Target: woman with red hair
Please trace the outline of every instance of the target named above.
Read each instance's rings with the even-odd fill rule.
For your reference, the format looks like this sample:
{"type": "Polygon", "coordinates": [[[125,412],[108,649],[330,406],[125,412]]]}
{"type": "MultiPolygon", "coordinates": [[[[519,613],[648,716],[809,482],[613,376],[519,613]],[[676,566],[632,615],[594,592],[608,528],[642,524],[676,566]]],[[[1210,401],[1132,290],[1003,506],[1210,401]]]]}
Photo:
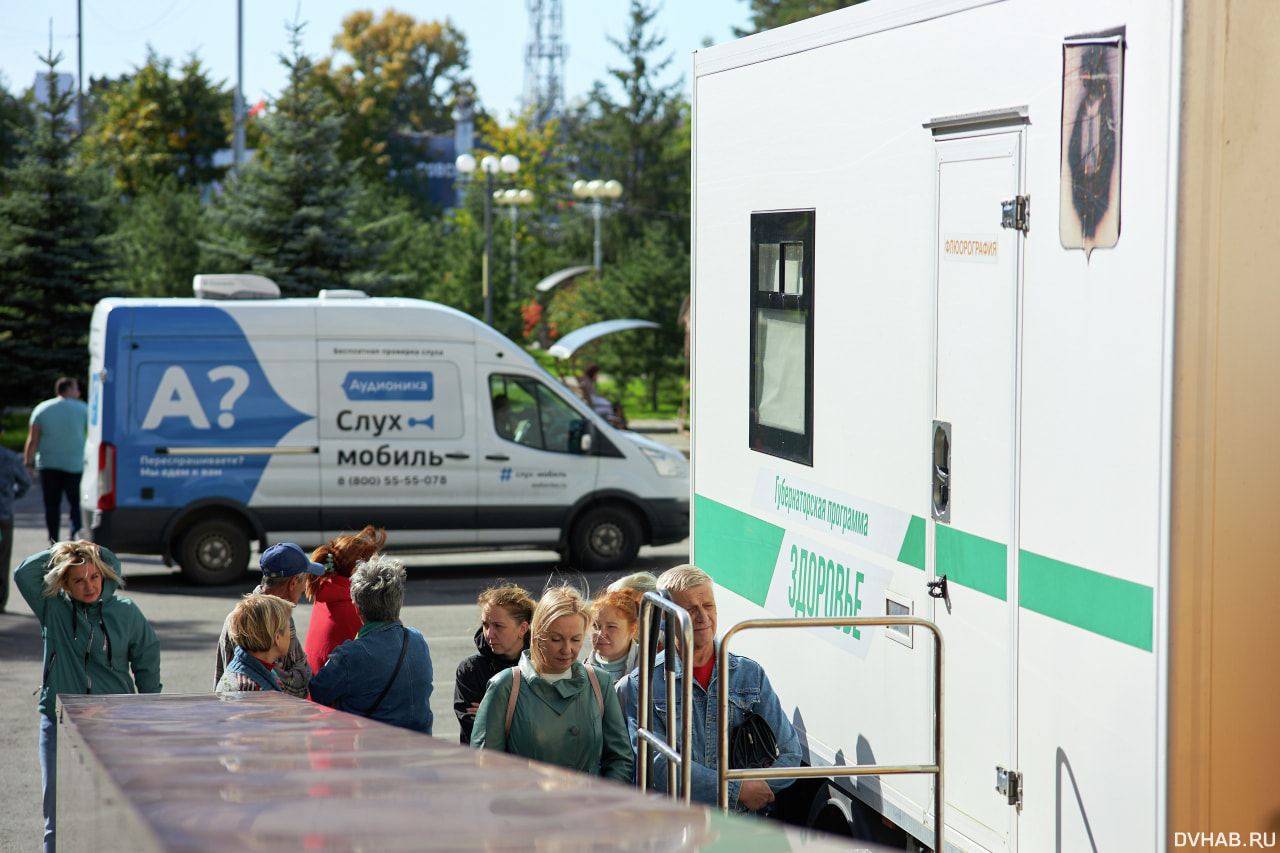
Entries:
{"type": "Polygon", "coordinates": [[[312,673],[319,673],[333,649],[345,642],[354,639],[363,623],[351,599],[351,576],[358,562],[373,558],[386,543],[386,530],[367,526],[358,534],[341,536],[316,549],[311,556],[311,560],[324,566],[327,572],[322,576],[307,576],[306,596],[314,602],[304,648],[312,673]]]}

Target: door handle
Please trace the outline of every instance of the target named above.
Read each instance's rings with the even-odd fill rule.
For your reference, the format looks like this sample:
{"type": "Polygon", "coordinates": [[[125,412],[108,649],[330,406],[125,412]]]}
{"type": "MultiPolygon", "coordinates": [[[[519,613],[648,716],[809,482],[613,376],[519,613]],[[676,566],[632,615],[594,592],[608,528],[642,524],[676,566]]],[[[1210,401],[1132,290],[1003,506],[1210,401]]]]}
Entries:
{"type": "Polygon", "coordinates": [[[470,458],[469,454],[458,452],[454,452],[445,454],[446,458],[453,459],[465,460],[470,458]]]}
{"type": "Polygon", "coordinates": [[[497,454],[485,455],[485,460],[496,461],[509,461],[509,457],[507,455],[497,454]]]}
{"type": "Polygon", "coordinates": [[[949,423],[935,420],[933,424],[932,449],[932,485],[931,506],[933,518],[938,522],[950,523],[951,473],[951,427],[949,423]]]}

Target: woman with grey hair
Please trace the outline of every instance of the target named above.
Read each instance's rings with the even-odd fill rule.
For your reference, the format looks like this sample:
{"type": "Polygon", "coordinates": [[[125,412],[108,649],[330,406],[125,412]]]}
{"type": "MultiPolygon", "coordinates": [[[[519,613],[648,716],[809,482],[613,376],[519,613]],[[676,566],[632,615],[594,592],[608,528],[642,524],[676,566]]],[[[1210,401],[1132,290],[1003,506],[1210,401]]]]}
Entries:
{"type": "Polygon", "coordinates": [[[351,577],[351,598],[363,623],[356,636],[333,650],[324,666],[313,677],[310,685],[311,699],[317,703],[430,735],[433,719],[430,703],[433,674],[429,648],[421,633],[400,621],[406,573],[400,560],[380,555],[358,563],[351,577]]]}

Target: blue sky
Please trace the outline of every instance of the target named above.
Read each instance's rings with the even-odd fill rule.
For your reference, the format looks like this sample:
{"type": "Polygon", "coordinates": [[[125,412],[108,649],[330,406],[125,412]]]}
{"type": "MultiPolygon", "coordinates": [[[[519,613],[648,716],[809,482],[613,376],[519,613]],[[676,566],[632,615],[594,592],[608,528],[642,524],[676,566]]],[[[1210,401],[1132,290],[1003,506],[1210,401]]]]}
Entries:
{"type": "MultiPolygon", "coordinates": [[[[288,49],[286,23],[296,16],[307,22],[303,48],[316,59],[327,53],[346,13],[359,9],[373,9],[379,14],[389,6],[424,21],[448,18],[466,35],[471,57],[470,71],[484,105],[506,123],[510,111],[517,110],[524,80],[524,50],[528,27],[526,0],[481,0],[438,2],[361,3],[350,0],[244,0],[244,87],[248,105],[281,92],[286,77],[277,57],[288,49]]],[[[194,50],[215,78],[234,86],[236,74],[236,0],[83,0],[84,77],[123,75],[145,60],[148,44],[178,65],[194,50]]],[[[74,74],[77,67],[77,0],[6,0],[0,39],[0,74],[9,92],[27,89],[43,66],[38,59],[51,45],[64,56],[58,70],[74,74]]],[[[568,47],[564,89],[569,102],[585,94],[596,79],[607,79],[607,67],[620,65],[620,55],[606,37],[623,38],[628,20],[628,0],[562,0],[564,39],[568,47]]],[[[667,36],[663,51],[674,56],[663,82],[683,76],[684,90],[689,93],[693,52],[708,39],[715,44],[732,39],[732,26],[746,27],[748,12],[747,0],[666,0],[654,23],[657,33],[667,36]]]]}

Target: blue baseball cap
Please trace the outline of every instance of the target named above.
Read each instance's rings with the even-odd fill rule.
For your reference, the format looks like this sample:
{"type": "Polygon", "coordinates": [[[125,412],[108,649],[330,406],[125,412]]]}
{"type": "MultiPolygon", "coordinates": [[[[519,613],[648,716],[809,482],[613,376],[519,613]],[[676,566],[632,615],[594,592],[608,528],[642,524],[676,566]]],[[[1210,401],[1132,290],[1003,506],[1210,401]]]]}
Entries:
{"type": "Polygon", "coordinates": [[[292,543],[280,543],[270,547],[261,555],[260,564],[264,578],[274,579],[293,576],[305,572],[319,576],[325,575],[325,566],[311,561],[299,545],[292,543]]]}

